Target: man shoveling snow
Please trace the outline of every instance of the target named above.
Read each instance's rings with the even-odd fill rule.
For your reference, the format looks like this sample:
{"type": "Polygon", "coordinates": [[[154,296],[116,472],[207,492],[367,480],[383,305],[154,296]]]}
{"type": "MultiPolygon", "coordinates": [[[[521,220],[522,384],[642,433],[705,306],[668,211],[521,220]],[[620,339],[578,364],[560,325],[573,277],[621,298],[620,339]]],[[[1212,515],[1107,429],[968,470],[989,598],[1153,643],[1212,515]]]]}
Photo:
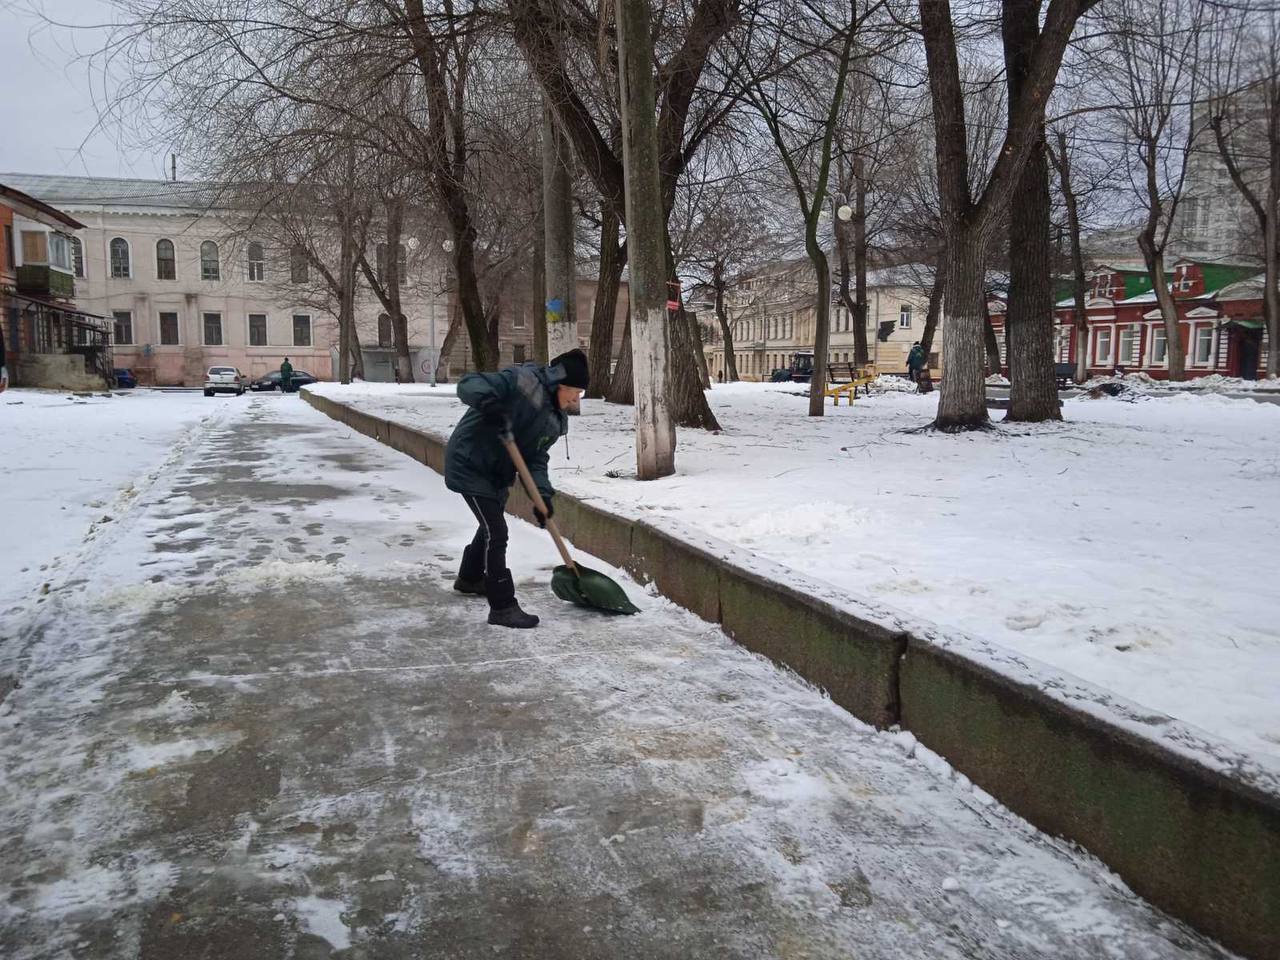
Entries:
{"type": "Polygon", "coordinates": [[[477,534],[465,549],[454,588],[463,593],[487,596],[490,608],[488,623],[513,628],[535,628],[539,617],[523,612],[515,597],[514,582],[506,564],[507,528],[503,509],[517,470],[502,444],[502,436],[509,431],[526,462],[547,509],[545,514],[535,508],[536,519],[543,527],[554,512],[552,501],[555,492],[548,477],[548,450],[568,429],[568,412],[575,411],[590,380],[586,355],[578,348],[554,358],[549,365],[523,364],[495,373],[470,373],[459,381],[458,397],[470,408],[452,432],[446,452],[445,477],[447,488],[461,494],[478,522],[477,534]]]}

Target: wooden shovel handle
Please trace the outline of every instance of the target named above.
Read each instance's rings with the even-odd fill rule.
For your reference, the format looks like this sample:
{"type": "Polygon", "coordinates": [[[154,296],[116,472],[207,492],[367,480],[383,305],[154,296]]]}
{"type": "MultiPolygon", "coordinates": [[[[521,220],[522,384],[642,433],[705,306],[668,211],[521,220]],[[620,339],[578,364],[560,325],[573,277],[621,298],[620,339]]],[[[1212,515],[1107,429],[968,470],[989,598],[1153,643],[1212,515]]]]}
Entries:
{"type": "MultiPolygon", "coordinates": [[[[502,435],[501,440],[515,466],[523,486],[536,508],[546,515],[547,507],[513,438],[502,435]]],[[[577,569],[553,519],[548,516],[547,527],[564,562],[577,577],[577,569]]]]}

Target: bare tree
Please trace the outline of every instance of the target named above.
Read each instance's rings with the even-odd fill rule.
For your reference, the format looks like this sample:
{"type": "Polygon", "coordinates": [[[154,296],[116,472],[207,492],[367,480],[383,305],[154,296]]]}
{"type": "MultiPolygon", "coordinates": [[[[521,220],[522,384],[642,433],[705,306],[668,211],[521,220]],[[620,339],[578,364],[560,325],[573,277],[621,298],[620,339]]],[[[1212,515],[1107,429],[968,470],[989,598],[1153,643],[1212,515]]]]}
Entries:
{"type": "MultiPolygon", "coordinates": [[[[949,0],[920,0],[919,7],[928,69],[937,155],[941,218],[945,249],[946,289],[944,339],[947,366],[935,426],[943,430],[964,430],[988,425],[983,372],[983,343],[984,275],[988,246],[1035,146],[1047,103],[1065,50],[1078,20],[1097,0],[1049,0],[1038,39],[1024,67],[1017,92],[1010,95],[1009,119],[995,164],[976,196],[971,192],[964,93],[956,25],[949,0]]],[[[1001,10],[1016,0],[1004,0],[1001,10]]]]}
{"type": "Polygon", "coordinates": [[[1189,159],[1196,140],[1191,108],[1199,97],[1201,83],[1200,60],[1205,13],[1199,0],[1116,0],[1106,8],[1110,21],[1109,41],[1098,58],[1105,74],[1116,86],[1119,101],[1112,114],[1122,146],[1119,157],[1142,220],[1137,239],[1165,325],[1169,379],[1179,381],[1185,378],[1185,352],[1175,300],[1166,279],[1166,255],[1178,221],[1178,209],[1184,197],[1189,159]]]}
{"type": "Polygon", "coordinates": [[[1256,220],[1261,237],[1264,268],[1263,316],[1270,347],[1267,353],[1266,376],[1280,376],[1280,11],[1268,3],[1251,7],[1216,10],[1210,41],[1207,101],[1203,105],[1216,148],[1232,182],[1256,220]]]}

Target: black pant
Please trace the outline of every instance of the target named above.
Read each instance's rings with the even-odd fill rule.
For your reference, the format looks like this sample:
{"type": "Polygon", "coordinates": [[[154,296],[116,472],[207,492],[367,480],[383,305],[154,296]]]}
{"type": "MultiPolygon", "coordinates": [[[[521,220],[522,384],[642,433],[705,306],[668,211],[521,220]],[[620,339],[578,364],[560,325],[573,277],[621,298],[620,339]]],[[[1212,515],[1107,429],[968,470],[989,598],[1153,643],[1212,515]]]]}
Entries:
{"type": "Polygon", "coordinates": [[[494,608],[509,606],[514,600],[514,586],[506,561],[508,530],[502,502],[494,498],[464,495],[464,499],[480,525],[470,545],[465,549],[459,575],[461,579],[475,582],[483,578],[487,597],[494,608]]]}

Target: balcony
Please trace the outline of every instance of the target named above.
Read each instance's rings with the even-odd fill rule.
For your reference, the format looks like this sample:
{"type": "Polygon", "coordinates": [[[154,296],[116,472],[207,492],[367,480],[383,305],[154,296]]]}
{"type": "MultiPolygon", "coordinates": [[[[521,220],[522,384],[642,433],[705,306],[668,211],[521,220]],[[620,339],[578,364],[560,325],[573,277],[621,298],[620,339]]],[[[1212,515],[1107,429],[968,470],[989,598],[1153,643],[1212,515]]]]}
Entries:
{"type": "Polygon", "coordinates": [[[75,297],[74,280],[73,275],[46,265],[24,265],[17,268],[17,292],[69,300],[75,297]]]}

